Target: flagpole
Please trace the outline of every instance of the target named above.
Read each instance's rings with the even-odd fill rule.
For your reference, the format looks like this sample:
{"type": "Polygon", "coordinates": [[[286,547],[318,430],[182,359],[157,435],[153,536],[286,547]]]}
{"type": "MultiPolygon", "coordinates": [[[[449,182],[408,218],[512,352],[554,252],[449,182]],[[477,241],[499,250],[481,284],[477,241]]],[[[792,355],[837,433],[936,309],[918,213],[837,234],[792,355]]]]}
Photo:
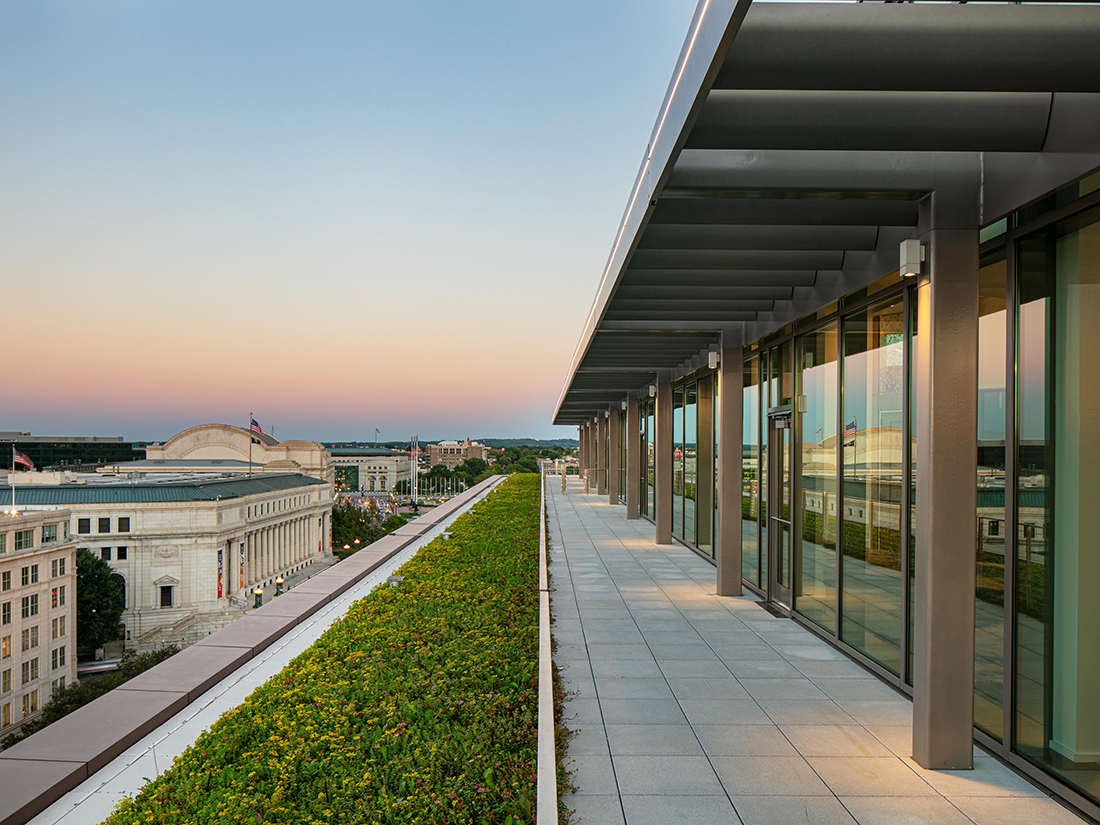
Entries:
{"type": "Polygon", "coordinates": [[[249,461],[248,476],[250,477],[252,473],[252,442],[253,444],[252,427],[253,414],[251,411],[249,414],[248,428],[249,436],[249,461]]]}
{"type": "Polygon", "coordinates": [[[15,448],[13,444],[12,449],[12,468],[10,480],[12,491],[12,510],[16,511],[15,475],[15,448]]]}

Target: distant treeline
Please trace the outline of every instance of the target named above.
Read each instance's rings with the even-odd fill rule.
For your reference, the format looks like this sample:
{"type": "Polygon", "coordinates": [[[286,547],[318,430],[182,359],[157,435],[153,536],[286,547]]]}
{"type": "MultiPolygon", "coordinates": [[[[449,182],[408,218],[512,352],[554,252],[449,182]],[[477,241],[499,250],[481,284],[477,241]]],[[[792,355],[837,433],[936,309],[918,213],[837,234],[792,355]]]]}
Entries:
{"type": "MultiPolygon", "coordinates": [[[[578,447],[578,440],[566,438],[541,440],[537,439],[501,439],[483,438],[473,440],[495,449],[514,447],[545,448],[549,447],[574,448],[578,447]]],[[[354,442],[327,442],[324,446],[332,448],[374,448],[374,447],[407,451],[409,447],[409,441],[399,442],[390,441],[376,443],[372,441],[356,441],[354,442]]],[[[432,443],[438,443],[446,439],[421,439],[419,443],[423,446],[432,443]]]]}
{"type": "Polygon", "coordinates": [[[489,447],[496,449],[514,447],[533,447],[538,448],[555,447],[566,448],[578,446],[578,440],[569,438],[540,440],[541,439],[500,439],[485,438],[477,440],[489,447]]]}

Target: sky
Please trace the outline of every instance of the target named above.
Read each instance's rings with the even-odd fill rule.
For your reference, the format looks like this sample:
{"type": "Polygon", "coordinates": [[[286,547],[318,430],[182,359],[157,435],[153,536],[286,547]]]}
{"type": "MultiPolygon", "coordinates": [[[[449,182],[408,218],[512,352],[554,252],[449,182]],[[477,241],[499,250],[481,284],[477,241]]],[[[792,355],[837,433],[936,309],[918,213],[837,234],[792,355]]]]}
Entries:
{"type": "Polygon", "coordinates": [[[695,0],[607,0],[603,2],[196,2],[192,0],[73,2],[6,0],[0,8],[0,429],[44,435],[120,435],[133,440],[161,440],[198,423],[246,424],[249,412],[279,439],[354,440],[425,438],[576,437],[576,428],[551,426],[551,417],[693,12],[695,0]]]}

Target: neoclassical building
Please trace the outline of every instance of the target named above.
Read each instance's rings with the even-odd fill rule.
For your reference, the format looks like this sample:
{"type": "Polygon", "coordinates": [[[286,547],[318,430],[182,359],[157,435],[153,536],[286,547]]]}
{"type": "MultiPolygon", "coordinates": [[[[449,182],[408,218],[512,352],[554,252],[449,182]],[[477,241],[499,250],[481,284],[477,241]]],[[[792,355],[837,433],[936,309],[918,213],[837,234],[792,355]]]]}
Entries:
{"type": "MultiPolygon", "coordinates": [[[[246,613],[255,587],[273,588],[275,578],[297,573],[322,558],[329,548],[333,499],[333,465],[323,445],[310,441],[281,441],[231,425],[209,424],[188,429],[162,444],[150,446],[147,459],[100,467],[96,473],[56,472],[18,472],[16,496],[20,510],[70,510],[68,532],[83,546],[107,561],[125,582],[126,609],[123,615],[127,645],[143,652],[168,643],[190,644],[246,613]]],[[[9,485],[0,495],[7,502],[12,494],[9,485]]]]}
{"type": "Polygon", "coordinates": [[[204,463],[220,472],[247,472],[251,465],[251,472],[301,473],[332,484],[333,466],[329,453],[320,442],[301,440],[279,441],[269,434],[257,434],[243,428],[224,424],[204,424],[183,431],[162,444],[154,444],[146,448],[146,460],[116,465],[108,469],[123,471],[132,468],[145,472],[170,471],[201,471],[204,463]]]}

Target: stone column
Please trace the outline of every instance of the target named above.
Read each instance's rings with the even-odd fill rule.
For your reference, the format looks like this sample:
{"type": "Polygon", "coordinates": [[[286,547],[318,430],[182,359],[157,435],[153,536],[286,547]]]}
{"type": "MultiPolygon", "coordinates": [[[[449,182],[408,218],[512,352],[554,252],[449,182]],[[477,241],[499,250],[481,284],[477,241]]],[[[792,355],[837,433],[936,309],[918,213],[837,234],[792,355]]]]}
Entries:
{"type": "Polygon", "coordinates": [[[672,388],[670,371],[663,370],[658,374],[655,417],[655,457],[654,502],[656,529],[656,543],[660,545],[672,544],[673,470],[673,445],[672,388]]]}
{"type": "Polygon", "coordinates": [[[620,453],[619,449],[620,437],[620,417],[621,405],[617,403],[609,407],[608,427],[608,461],[607,484],[608,496],[610,504],[618,505],[620,496],[620,453]]]}
{"type": "Polygon", "coordinates": [[[633,392],[627,401],[627,412],[625,437],[626,453],[626,488],[625,495],[628,520],[638,519],[640,511],[640,460],[641,454],[639,400],[633,392]]]}
{"type": "Polygon", "coordinates": [[[718,459],[718,527],[716,539],[717,574],[716,591],[719,596],[737,596],[742,594],[742,494],[743,362],[742,354],[743,333],[739,330],[723,330],[720,342],[720,364],[718,376],[718,410],[717,425],[718,459]]]}
{"type": "Polygon", "coordinates": [[[597,495],[606,495],[608,487],[607,479],[608,473],[608,422],[609,416],[606,411],[601,411],[598,416],[597,431],[597,495]]]}
{"type": "Polygon", "coordinates": [[[937,193],[922,203],[920,241],[927,246],[926,273],[917,289],[918,333],[915,351],[917,421],[916,426],[916,566],[914,600],[914,647],[913,758],[926,769],[972,769],[975,619],[974,550],[976,516],[977,418],[977,361],[979,238],[969,213],[956,222],[945,216],[937,193]]]}

